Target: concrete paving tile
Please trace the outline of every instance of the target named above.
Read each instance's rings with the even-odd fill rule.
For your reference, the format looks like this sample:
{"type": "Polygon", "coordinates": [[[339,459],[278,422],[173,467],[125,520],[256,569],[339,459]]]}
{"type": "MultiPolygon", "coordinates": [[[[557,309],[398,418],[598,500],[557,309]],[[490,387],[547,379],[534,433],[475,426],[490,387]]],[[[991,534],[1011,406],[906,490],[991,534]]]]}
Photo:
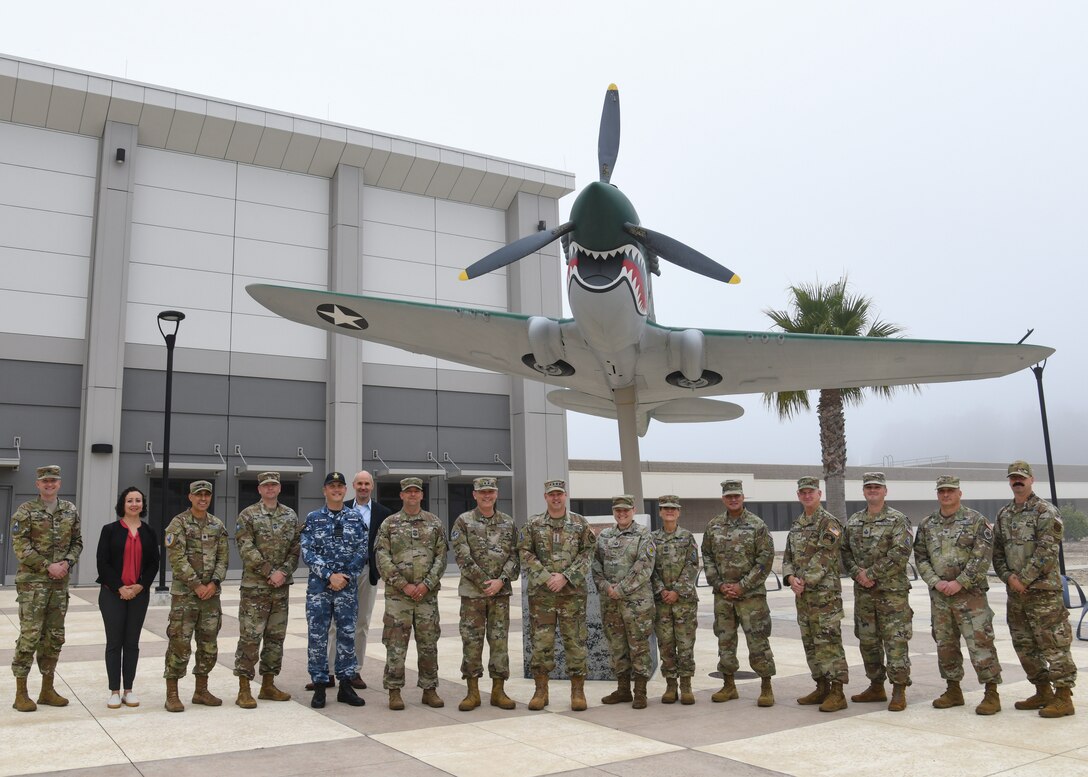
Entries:
{"type": "Polygon", "coordinates": [[[468,752],[457,752],[421,758],[421,760],[456,777],[494,777],[497,764],[501,764],[501,770],[504,777],[536,777],[580,768],[584,764],[525,744],[507,740],[507,744],[468,752]]]}
{"type": "Polygon", "coordinates": [[[617,777],[658,777],[663,774],[691,777],[720,777],[724,774],[730,777],[768,777],[783,773],[705,753],[688,750],[682,750],[677,752],[650,756],[602,766],[598,768],[617,777]]]}
{"type": "Polygon", "coordinates": [[[1061,756],[1053,756],[1002,772],[1000,777],[1052,777],[1059,774],[1063,777],[1088,777],[1088,762],[1079,759],[1061,756]]]}

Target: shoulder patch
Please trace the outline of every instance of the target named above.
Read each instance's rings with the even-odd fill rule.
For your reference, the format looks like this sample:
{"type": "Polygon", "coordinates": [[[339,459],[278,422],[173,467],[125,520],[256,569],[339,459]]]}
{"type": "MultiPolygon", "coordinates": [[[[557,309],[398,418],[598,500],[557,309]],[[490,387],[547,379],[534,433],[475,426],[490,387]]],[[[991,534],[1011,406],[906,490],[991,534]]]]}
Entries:
{"type": "Polygon", "coordinates": [[[460,531],[456,529],[454,529],[451,533],[451,539],[455,540],[458,539],[460,535],[460,531]]]}
{"type": "Polygon", "coordinates": [[[20,525],[18,519],[17,519],[13,522],[12,527],[12,532],[14,533],[18,533],[20,529],[20,525]]]}
{"type": "Polygon", "coordinates": [[[983,527],[982,534],[983,538],[988,541],[993,541],[993,527],[989,522],[985,522],[983,527]]]}
{"type": "Polygon", "coordinates": [[[168,533],[165,538],[164,543],[166,547],[171,547],[173,543],[175,538],[175,534],[170,534],[168,533]]]}
{"type": "Polygon", "coordinates": [[[839,527],[836,522],[829,522],[827,528],[828,533],[835,537],[839,537],[841,532],[839,527]]]}

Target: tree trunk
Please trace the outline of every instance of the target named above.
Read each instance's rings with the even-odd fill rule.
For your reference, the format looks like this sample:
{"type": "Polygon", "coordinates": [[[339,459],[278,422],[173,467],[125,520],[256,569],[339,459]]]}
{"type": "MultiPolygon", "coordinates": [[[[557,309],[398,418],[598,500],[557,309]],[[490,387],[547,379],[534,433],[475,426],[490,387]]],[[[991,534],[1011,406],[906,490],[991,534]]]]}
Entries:
{"type": "Polygon", "coordinates": [[[846,518],[845,479],[846,456],[845,417],[841,392],[836,389],[821,389],[817,412],[819,421],[821,449],[826,485],[826,497],[827,509],[845,524],[846,518]]]}

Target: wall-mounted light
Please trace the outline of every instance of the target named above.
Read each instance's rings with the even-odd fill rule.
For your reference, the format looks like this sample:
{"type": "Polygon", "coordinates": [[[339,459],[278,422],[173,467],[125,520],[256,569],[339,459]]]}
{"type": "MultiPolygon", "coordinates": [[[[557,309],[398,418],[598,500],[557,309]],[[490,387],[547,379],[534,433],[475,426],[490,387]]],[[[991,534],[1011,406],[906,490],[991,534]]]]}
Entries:
{"type": "Polygon", "coordinates": [[[108,454],[113,452],[113,445],[110,443],[95,443],[91,445],[91,453],[96,454],[108,454]]]}
{"type": "Polygon", "coordinates": [[[123,164],[126,159],[126,149],[122,147],[117,147],[115,154],[115,162],[118,164],[123,164]]]}
{"type": "Polygon", "coordinates": [[[540,220],[537,225],[538,231],[546,231],[547,229],[546,221],[544,220],[540,220]]]}

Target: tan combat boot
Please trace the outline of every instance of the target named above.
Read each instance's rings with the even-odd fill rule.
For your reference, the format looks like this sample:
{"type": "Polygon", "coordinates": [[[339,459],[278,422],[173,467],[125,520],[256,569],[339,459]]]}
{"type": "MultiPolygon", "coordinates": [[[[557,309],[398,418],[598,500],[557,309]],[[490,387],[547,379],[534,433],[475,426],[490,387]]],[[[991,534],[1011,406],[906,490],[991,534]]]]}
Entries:
{"type": "Polygon", "coordinates": [[[816,689],[808,695],[799,698],[795,701],[800,705],[811,705],[822,704],[827,697],[829,692],[829,684],[827,678],[821,678],[816,681],[816,689]]]}
{"type": "Polygon", "coordinates": [[[939,709],[945,709],[957,706],[963,706],[965,703],[960,686],[958,681],[948,680],[946,689],[943,694],[932,702],[932,706],[939,709]]]}
{"type": "Polygon", "coordinates": [[[904,711],[907,705],[905,694],[906,684],[893,684],[893,691],[892,696],[887,708],[890,711],[904,711]]]}
{"type": "Polygon", "coordinates": [[[1066,716],[1071,716],[1075,714],[1075,709],[1072,700],[1072,687],[1060,687],[1055,689],[1054,697],[1047,706],[1039,710],[1039,716],[1046,718],[1056,718],[1066,716]]]}
{"type": "Polygon", "coordinates": [[[723,677],[723,687],[712,695],[712,702],[725,702],[739,698],[739,694],[735,685],[734,676],[731,674],[725,674],[723,677]]]}
{"type": "Polygon", "coordinates": [[[458,711],[470,711],[480,706],[481,702],[477,677],[466,677],[467,687],[467,692],[465,698],[458,704],[458,711]]]}
{"type": "Polygon", "coordinates": [[[194,694],[191,700],[192,704],[198,704],[215,707],[222,705],[222,700],[212,694],[208,688],[208,675],[194,675],[196,683],[194,694]]]}
{"type": "Polygon", "coordinates": [[[245,709],[253,709],[258,706],[251,694],[249,677],[239,676],[239,691],[235,702],[238,707],[245,709]]]}
{"type": "Polygon", "coordinates": [[[165,709],[170,712],[184,712],[185,706],[180,700],[178,693],[178,679],[166,679],[167,690],[166,694],[165,709]]]}
{"type": "Polygon", "coordinates": [[[37,706],[34,701],[30,699],[27,690],[27,677],[18,677],[16,680],[16,695],[12,708],[21,712],[31,712],[36,710],[37,706]]]}
{"type": "Polygon", "coordinates": [[[587,701],[584,692],[585,675],[571,675],[571,711],[585,711],[587,708],[587,701]]]}
{"type": "Polygon", "coordinates": [[[290,693],[281,690],[277,688],[274,682],[275,674],[264,674],[262,677],[262,684],[257,698],[261,700],[280,701],[288,701],[292,698],[290,693]]]}
{"type": "Polygon", "coordinates": [[[975,709],[976,714],[981,715],[991,715],[995,714],[1001,710],[1000,699],[998,692],[996,683],[986,683],[984,696],[982,701],[975,709]]]}
{"type": "Polygon", "coordinates": [[[884,685],[882,682],[872,681],[870,685],[862,692],[851,696],[850,701],[857,703],[880,702],[888,701],[884,685]]]}
{"type": "Polygon", "coordinates": [[[405,710],[405,704],[402,699],[400,689],[398,688],[391,688],[388,693],[388,706],[390,710],[405,710]]]}
{"type": "Polygon", "coordinates": [[[534,676],[535,686],[535,691],[533,696],[528,705],[528,709],[534,711],[538,711],[543,709],[549,704],[548,685],[549,678],[547,674],[537,674],[534,676]]]}
{"type": "Polygon", "coordinates": [[[511,710],[516,708],[516,703],[506,693],[504,689],[504,678],[492,678],[492,688],[490,696],[490,704],[505,710],[511,710]]]}
{"type": "MultiPolygon", "coordinates": [[[[444,707],[444,702],[439,696],[435,688],[428,688],[423,690],[422,699],[422,703],[433,708],[439,708],[444,707]]],[[[478,699],[478,690],[477,692],[477,701],[478,699]]]]}
{"type": "Polygon", "coordinates": [[[824,701],[820,704],[819,709],[822,712],[833,712],[842,710],[847,708],[848,704],[843,691],[843,685],[841,682],[831,681],[829,691],[824,701]]]}
{"type": "Polygon", "coordinates": [[[631,702],[633,698],[631,691],[631,677],[629,673],[620,673],[617,677],[617,689],[601,699],[602,703],[607,704],[615,704],[623,702],[631,702]]]}
{"type": "Polygon", "coordinates": [[[676,702],[678,698],[677,678],[666,678],[666,689],[660,700],[662,704],[672,704],[676,702]]]}
{"type": "Polygon", "coordinates": [[[1040,683],[1035,683],[1036,693],[1024,700],[1015,702],[1014,707],[1018,710],[1036,710],[1044,708],[1054,700],[1054,693],[1049,682],[1042,682],[1040,683]]]}
{"type": "Polygon", "coordinates": [[[42,686],[37,700],[38,704],[44,704],[49,706],[60,707],[68,705],[69,701],[68,699],[59,695],[54,688],[54,674],[51,672],[42,675],[42,686]]]}
{"type": "Polygon", "coordinates": [[[761,678],[761,690],[757,700],[757,706],[762,707],[769,707],[773,706],[775,701],[770,676],[761,678]]]}
{"type": "Polygon", "coordinates": [[[692,690],[691,683],[692,678],[689,676],[679,678],[680,700],[681,704],[686,705],[690,705],[695,703],[695,697],[692,690]]]}
{"type": "Polygon", "coordinates": [[[632,704],[632,709],[645,709],[647,706],[647,677],[639,675],[635,675],[634,680],[634,688],[632,704]]]}

